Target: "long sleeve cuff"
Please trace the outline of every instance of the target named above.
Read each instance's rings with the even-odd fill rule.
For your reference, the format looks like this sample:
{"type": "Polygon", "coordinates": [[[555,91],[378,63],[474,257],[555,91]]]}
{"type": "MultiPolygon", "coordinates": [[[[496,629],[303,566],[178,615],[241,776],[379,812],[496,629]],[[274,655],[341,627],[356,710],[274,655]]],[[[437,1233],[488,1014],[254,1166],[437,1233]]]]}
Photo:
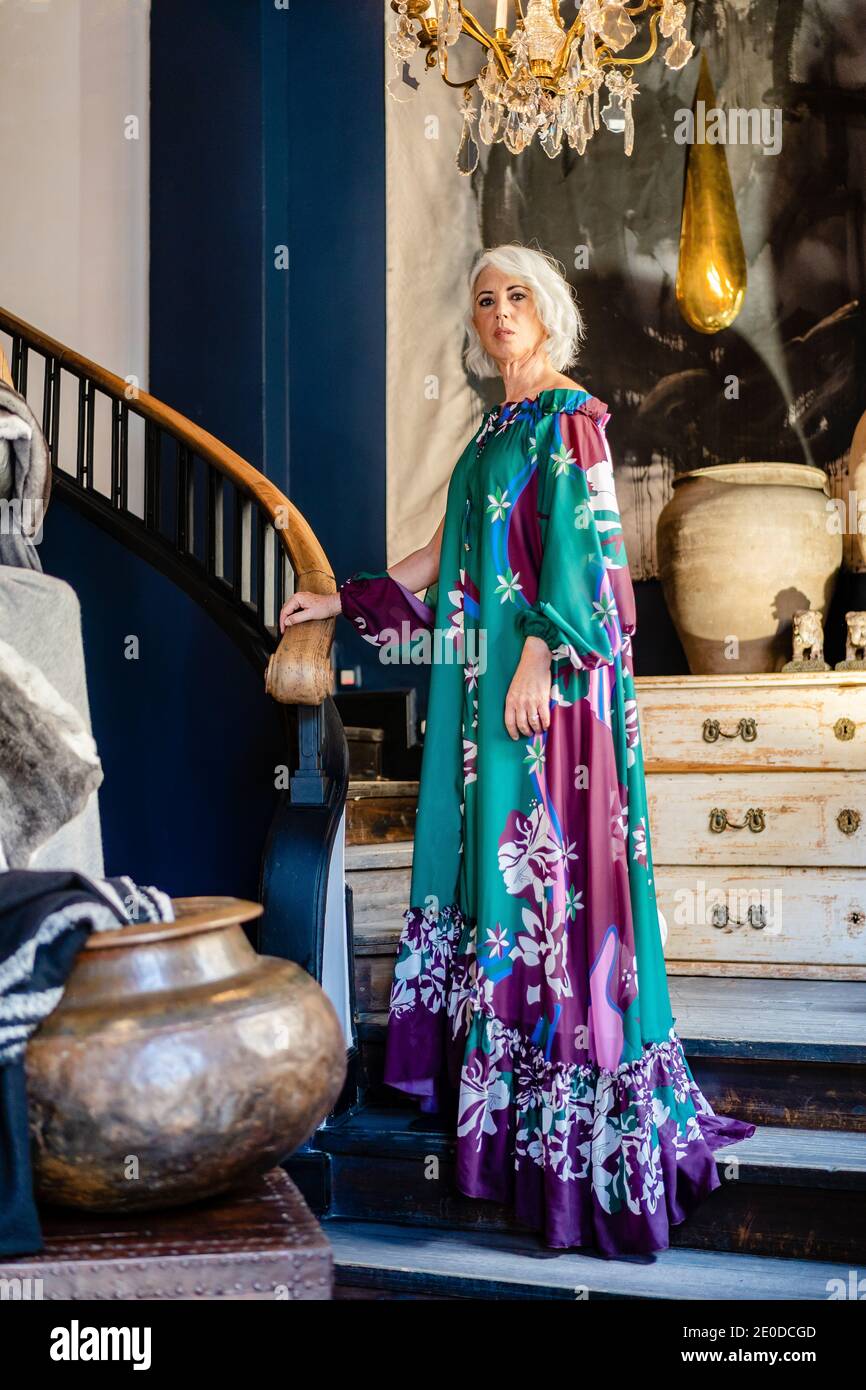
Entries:
{"type": "Polygon", "coordinates": [[[524,609],[517,614],[518,629],[523,637],[534,636],[540,637],[545,641],[552,652],[563,644],[564,638],[554,623],[542,613],[536,609],[524,609]]]}
{"type": "Polygon", "coordinates": [[[589,670],[613,663],[622,645],[622,636],[616,616],[612,613],[598,629],[601,646],[591,646],[557,611],[550,603],[540,600],[536,605],[517,614],[518,627],[523,636],[536,635],[544,639],[552,652],[567,656],[574,669],[589,670]]]}
{"type": "Polygon", "coordinates": [[[435,616],[432,609],[386,571],[379,572],[356,572],[339,587],[341,610],[365,639],[378,646],[396,643],[400,646],[411,640],[422,630],[432,630],[435,616]]]}

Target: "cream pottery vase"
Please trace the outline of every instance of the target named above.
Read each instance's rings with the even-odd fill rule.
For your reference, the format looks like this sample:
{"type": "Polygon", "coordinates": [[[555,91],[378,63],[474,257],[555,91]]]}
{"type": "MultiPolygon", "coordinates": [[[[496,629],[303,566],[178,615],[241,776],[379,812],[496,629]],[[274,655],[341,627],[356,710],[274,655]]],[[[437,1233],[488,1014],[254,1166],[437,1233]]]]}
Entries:
{"type": "Polygon", "coordinates": [[[696,469],[674,478],[674,495],[661,512],[657,528],[659,568],[664,595],[693,674],[727,674],[777,671],[791,656],[792,614],[799,609],[821,609],[826,620],[843,549],[843,536],[832,529],[827,477],[820,468],[790,463],[743,462],[696,469]]]}

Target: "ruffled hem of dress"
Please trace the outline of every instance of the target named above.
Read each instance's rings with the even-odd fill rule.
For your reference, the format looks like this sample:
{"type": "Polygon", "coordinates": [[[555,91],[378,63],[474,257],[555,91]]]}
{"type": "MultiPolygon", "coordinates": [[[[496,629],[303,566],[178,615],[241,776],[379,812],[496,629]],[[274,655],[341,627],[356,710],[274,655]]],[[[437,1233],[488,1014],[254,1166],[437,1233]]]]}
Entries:
{"type": "Polygon", "coordinates": [[[510,1206],[519,1221],[539,1233],[549,1248],[592,1247],[608,1258],[654,1253],[669,1247],[669,1232],[721,1185],[714,1153],[755,1134],[754,1124],[715,1114],[694,1079],[673,1024],[666,1039],[645,1044],[642,1054],[609,1071],[593,1063],[553,1061],[529,1037],[498,1019],[476,975],[471,933],[458,905],[437,909],[413,907],[406,910],[389,1013],[385,1082],[420,1099],[425,1110],[438,1110],[447,1093],[457,1098],[456,1185],[464,1195],[510,1206]]]}

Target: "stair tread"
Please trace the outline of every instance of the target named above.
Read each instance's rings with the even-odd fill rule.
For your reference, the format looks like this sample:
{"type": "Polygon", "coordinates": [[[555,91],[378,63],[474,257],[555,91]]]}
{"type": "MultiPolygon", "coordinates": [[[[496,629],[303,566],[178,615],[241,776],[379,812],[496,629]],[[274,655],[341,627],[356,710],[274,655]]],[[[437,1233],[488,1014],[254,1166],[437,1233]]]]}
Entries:
{"type": "MultiPolygon", "coordinates": [[[[785,1175],[809,1175],[820,1187],[840,1186],[848,1190],[866,1190],[866,1133],[854,1131],[830,1131],[793,1127],[759,1125],[751,1138],[732,1144],[716,1151],[717,1162],[724,1163],[733,1155],[738,1159],[741,1177],[770,1182],[785,1175]]],[[[330,1152],[367,1152],[370,1146],[380,1145],[393,1155],[414,1153],[416,1147],[424,1153],[432,1149],[450,1151],[454,1144],[453,1128],[438,1116],[424,1115],[415,1107],[365,1106],[316,1132],[315,1145],[330,1152]]]]}
{"type": "Polygon", "coordinates": [[[866,990],[862,982],[697,976],[677,976],[668,981],[678,1032],[694,1038],[718,1038],[767,1042],[797,1040],[807,1043],[831,1045],[866,1045],[866,990]]]}
{"type": "Polygon", "coordinates": [[[700,1250],[678,1247],[652,1255],[613,1260],[575,1250],[550,1250],[531,1234],[491,1231],[457,1231],[327,1217],[322,1224],[333,1250],[338,1283],[341,1272],[365,1284],[387,1275],[395,1285],[473,1291],[491,1297],[520,1293],[531,1298],[565,1297],[573,1300],[577,1288],[620,1297],[719,1300],[826,1300],[828,1279],[840,1279],[847,1290],[851,1268],[845,1264],[700,1250]]]}
{"type": "MultiPolygon", "coordinates": [[[[862,982],[699,976],[669,976],[668,982],[677,1033],[690,1055],[778,1059],[820,1062],[866,1063],[866,988],[862,982]]],[[[359,1015],[368,1037],[384,1028],[388,1016],[384,1011],[359,1015]]],[[[383,915],[382,922],[386,931],[390,918],[383,915]]]]}
{"type": "Polygon", "coordinates": [[[395,942],[395,930],[390,922],[377,919],[353,923],[354,955],[359,962],[366,958],[378,958],[393,962],[395,942]]]}
{"type": "Polygon", "coordinates": [[[384,938],[388,947],[396,950],[397,938],[404,924],[403,908],[396,904],[376,904],[369,907],[363,906],[360,911],[355,910],[353,920],[355,936],[363,938],[369,934],[384,938]]]}
{"type": "Polygon", "coordinates": [[[407,780],[403,781],[384,779],[353,779],[348,782],[347,795],[348,799],[356,799],[386,797],[418,797],[419,781],[407,780]]]}
{"type": "Polygon", "coordinates": [[[412,861],[413,839],[406,840],[364,844],[347,844],[345,851],[345,871],[411,867],[412,861]]]}

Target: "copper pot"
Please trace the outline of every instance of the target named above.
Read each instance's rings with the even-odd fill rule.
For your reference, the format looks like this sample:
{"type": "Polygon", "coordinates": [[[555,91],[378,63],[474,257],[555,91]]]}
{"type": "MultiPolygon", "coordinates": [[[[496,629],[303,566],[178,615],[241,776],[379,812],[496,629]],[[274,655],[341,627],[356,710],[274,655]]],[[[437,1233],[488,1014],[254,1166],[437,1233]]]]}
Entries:
{"type": "Polygon", "coordinates": [[[220,1193],[247,1175],[267,1169],[294,1152],[334,1105],[346,1076],[345,1039],[333,1005],[313,978],[293,962],[257,955],[240,924],[261,914],[260,905],[233,898],[174,899],[177,921],[92,934],[72,970],[63,999],[30,1040],[26,1055],[35,1184],[38,1196],[46,1202],[100,1211],[143,1210],[174,1205],[220,1193]]]}

